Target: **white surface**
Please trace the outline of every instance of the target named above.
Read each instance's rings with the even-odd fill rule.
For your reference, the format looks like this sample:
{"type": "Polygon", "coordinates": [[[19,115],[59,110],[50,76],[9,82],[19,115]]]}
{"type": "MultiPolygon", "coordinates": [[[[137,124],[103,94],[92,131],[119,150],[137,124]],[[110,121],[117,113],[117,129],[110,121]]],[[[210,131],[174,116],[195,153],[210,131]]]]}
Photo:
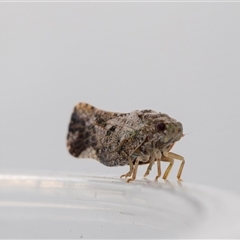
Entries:
{"type": "Polygon", "coordinates": [[[148,180],[136,181],[129,184],[118,178],[108,178],[99,176],[61,175],[35,173],[34,175],[20,174],[0,174],[0,181],[0,228],[1,238],[121,238],[240,238],[240,209],[239,205],[240,197],[230,193],[202,186],[186,183],[178,184],[161,181],[157,183],[148,180]]]}

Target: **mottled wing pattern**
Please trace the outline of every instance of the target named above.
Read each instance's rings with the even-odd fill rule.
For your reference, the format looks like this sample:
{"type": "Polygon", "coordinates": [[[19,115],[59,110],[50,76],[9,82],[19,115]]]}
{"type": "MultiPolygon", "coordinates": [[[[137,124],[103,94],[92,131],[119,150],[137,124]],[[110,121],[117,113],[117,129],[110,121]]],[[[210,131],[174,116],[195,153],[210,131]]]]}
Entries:
{"type": "Polygon", "coordinates": [[[74,109],[71,118],[67,139],[67,144],[69,151],[73,156],[81,158],[93,158],[108,166],[128,165],[128,158],[144,140],[144,136],[140,132],[143,123],[140,120],[136,112],[128,113],[114,113],[100,110],[86,103],[79,103],[74,109]]]}
{"type": "Polygon", "coordinates": [[[97,145],[97,140],[95,136],[94,121],[94,116],[97,109],[90,105],[85,103],[78,103],[80,104],[76,105],[72,114],[69,126],[67,138],[67,146],[69,151],[73,156],[83,158],[92,158],[97,159],[96,152],[93,147],[97,145]]]}
{"type": "Polygon", "coordinates": [[[96,128],[96,135],[101,136],[99,139],[99,144],[97,147],[97,151],[100,162],[108,166],[112,166],[125,165],[129,163],[129,157],[131,157],[133,152],[140,146],[145,139],[145,137],[140,130],[143,126],[143,124],[138,116],[136,112],[125,114],[118,114],[116,113],[114,117],[107,120],[105,125],[104,130],[96,128]]]}

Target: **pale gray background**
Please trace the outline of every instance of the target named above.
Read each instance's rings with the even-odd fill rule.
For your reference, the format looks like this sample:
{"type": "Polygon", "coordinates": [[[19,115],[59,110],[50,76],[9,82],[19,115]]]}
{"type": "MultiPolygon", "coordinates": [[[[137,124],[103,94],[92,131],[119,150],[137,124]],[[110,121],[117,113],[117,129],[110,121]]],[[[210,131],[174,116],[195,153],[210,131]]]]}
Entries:
{"type": "MultiPolygon", "coordinates": [[[[71,157],[66,150],[65,141],[70,115],[75,104],[83,101],[105,110],[124,112],[147,108],[166,113],[182,122],[186,133],[191,132],[175,145],[174,152],[184,155],[186,162],[182,177],[184,181],[208,185],[240,192],[240,149],[239,145],[240,129],[239,95],[240,57],[240,3],[0,3],[0,50],[1,66],[0,79],[1,83],[0,106],[1,119],[0,126],[0,169],[7,171],[30,170],[81,173],[86,174],[119,175],[128,171],[128,167],[108,168],[93,160],[82,160],[71,157]]],[[[179,163],[176,162],[169,179],[174,182],[179,163]]],[[[140,167],[138,178],[142,177],[146,167],[140,167]]],[[[156,171],[154,167],[149,179],[154,178],[156,171]]]]}

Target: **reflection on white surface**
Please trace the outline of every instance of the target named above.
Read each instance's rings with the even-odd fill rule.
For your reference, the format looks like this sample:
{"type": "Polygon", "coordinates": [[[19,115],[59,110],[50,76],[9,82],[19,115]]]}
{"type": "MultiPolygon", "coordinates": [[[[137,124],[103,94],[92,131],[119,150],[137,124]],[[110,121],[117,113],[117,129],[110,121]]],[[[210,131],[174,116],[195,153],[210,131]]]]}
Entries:
{"type": "Polygon", "coordinates": [[[161,181],[157,182],[145,180],[138,180],[129,184],[119,178],[109,178],[98,176],[54,175],[46,175],[0,174],[0,238],[7,238],[123,238],[184,238],[188,237],[195,238],[205,238],[240,237],[240,210],[239,205],[240,197],[231,193],[183,182],[182,184],[161,181]]]}

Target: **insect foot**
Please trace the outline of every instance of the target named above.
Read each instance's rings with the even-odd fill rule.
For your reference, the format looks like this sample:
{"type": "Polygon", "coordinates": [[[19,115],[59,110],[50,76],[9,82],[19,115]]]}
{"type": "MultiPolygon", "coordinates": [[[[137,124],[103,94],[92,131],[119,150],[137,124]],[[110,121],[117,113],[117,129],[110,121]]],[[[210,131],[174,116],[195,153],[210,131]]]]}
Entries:
{"type": "Polygon", "coordinates": [[[131,177],[132,173],[130,170],[129,172],[120,176],[120,178],[126,177],[124,178],[131,177]]]}

